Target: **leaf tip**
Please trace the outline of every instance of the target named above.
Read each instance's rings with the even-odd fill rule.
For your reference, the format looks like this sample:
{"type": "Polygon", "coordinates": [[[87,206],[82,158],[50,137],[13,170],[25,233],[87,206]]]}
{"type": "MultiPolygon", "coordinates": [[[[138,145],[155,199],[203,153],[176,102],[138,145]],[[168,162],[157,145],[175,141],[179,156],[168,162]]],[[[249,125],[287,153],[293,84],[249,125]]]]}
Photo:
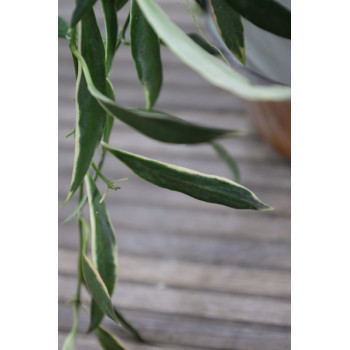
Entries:
{"type": "Polygon", "coordinates": [[[73,194],[73,193],[74,192],[70,191],[67,196],[63,203],[61,204],[61,208],[62,207],[69,201],[73,194]]]}
{"type": "Polygon", "coordinates": [[[274,208],[262,203],[261,207],[257,209],[260,211],[273,211],[276,209],[274,208]]]}

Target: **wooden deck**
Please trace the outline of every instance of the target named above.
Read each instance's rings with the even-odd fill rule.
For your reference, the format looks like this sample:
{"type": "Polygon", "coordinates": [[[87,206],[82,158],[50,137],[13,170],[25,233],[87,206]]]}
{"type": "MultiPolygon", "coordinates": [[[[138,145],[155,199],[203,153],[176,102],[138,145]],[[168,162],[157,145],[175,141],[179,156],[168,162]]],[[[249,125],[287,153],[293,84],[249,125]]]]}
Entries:
{"type": "MultiPolygon", "coordinates": [[[[197,201],[182,194],[158,188],[138,178],[112,157],[107,158],[104,173],[111,178],[128,177],[128,181],[121,184],[121,190],[109,193],[106,202],[116,231],[120,258],[120,278],[113,299],[125,315],[154,346],[147,346],[136,342],[125,332],[106,319],[104,325],[120,336],[130,350],[174,349],[287,350],[290,346],[290,165],[261,140],[254,130],[239,101],[231,95],[212,86],[185,66],[165,48],[163,48],[164,70],[164,86],[156,108],[190,120],[216,126],[241,129],[247,132],[247,136],[225,140],[223,143],[239,163],[242,175],[242,183],[254,191],[262,200],[275,208],[273,212],[240,211],[197,201]]],[[[209,146],[172,146],[148,139],[117,121],[111,139],[111,145],[157,159],[201,171],[231,177],[230,172],[209,146]]],[[[72,169],[74,138],[64,138],[74,127],[74,72],[67,42],[59,40],[59,202],[63,202],[68,190],[72,169]]],[[[65,303],[75,294],[78,236],[76,224],[73,220],[59,228],[59,347],[70,329],[72,321],[72,308],[65,303]]],[[[117,53],[112,74],[117,99],[123,106],[140,107],[144,105],[143,93],[137,81],[130,55],[129,47],[122,47],[117,53]]],[[[184,1],[163,1],[162,5],[176,22],[187,31],[195,31],[184,1]]],[[[94,336],[85,335],[89,318],[82,312],[76,349],[100,349],[94,336]]],[[[68,19],[75,1],[59,1],[59,14],[68,19]]],[[[69,215],[76,205],[76,197],[59,210],[59,222],[69,215]]]]}

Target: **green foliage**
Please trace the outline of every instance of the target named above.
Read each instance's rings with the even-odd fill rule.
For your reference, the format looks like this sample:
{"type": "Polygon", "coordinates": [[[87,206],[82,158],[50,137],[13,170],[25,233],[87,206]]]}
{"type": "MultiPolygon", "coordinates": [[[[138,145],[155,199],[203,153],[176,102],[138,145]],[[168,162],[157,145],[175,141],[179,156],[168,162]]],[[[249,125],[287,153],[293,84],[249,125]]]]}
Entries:
{"type": "Polygon", "coordinates": [[[117,46],[118,26],[117,16],[116,9],[116,0],[101,0],[102,7],[104,16],[105,27],[106,31],[106,70],[107,74],[110,71],[117,46]]]}
{"type": "Polygon", "coordinates": [[[87,254],[82,254],[82,269],[85,282],[88,289],[93,299],[102,312],[117,323],[119,323],[114,311],[112,302],[106,286],[103,281],[99,273],[86,255],[87,254]]]}
{"type": "Polygon", "coordinates": [[[135,0],[131,0],[130,21],[130,34],[131,50],[137,73],[145,94],[146,102],[146,109],[151,109],[156,101],[160,91],[162,83],[162,66],[160,54],[160,43],[157,35],[147,21],[135,0]]]}
{"type": "MultiPolygon", "coordinates": [[[[71,185],[67,200],[72,196],[81,183],[90,166],[96,150],[102,137],[106,118],[106,113],[88,90],[86,78],[82,73],[80,65],[78,71],[76,96],[77,106],[77,111],[75,139],[75,157],[71,185]]],[[[106,86],[104,45],[102,39],[93,10],[89,9],[81,22],[79,40],[79,46],[81,53],[86,59],[86,64],[90,71],[94,82],[102,92],[105,92],[106,86]]]]}
{"type": "Polygon", "coordinates": [[[241,63],[245,64],[246,59],[245,55],[244,40],[244,30],[240,15],[228,4],[226,0],[210,0],[209,3],[217,29],[221,36],[228,49],[232,52],[241,63]]]}
{"type": "Polygon", "coordinates": [[[291,38],[291,14],[289,10],[274,0],[225,0],[231,7],[248,20],[257,26],[276,35],[289,39],[291,38]]]}
{"type": "Polygon", "coordinates": [[[96,2],[98,0],[76,0],[76,6],[73,12],[71,19],[70,26],[71,28],[75,27],[77,23],[81,20],[86,12],[91,9],[96,2]]]}
{"type": "Polygon", "coordinates": [[[102,143],[111,153],[125,164],[137,175],[145,180],[163,188],[184,193],[190,196],[203,201],[220,204],[233,208],[240,209],[244,209],[267,210],[271,208],[263,203],[248,189],[228,179],[213,175],[209,175],[181,167],[161,162],[121,150],[114,149],[103,143],[102,143]]]}
{"type": "MultiPolygon", "coordinates": [[[[104,314],[123,327],[137,339],[144,342],[140,334],[112,303],[111,298],[118,278],[117,243],[104,199],[110,189],[118,189],[112,181],[107,179],[102,172],[106,152],[110,152],[139,176],[152,184],[174,191],[178,191],[200,200],[239,209],[270,210],[269,206],[261,202],[252,191],[234,181],[161,162],[128,152],[112,148],[108,145],[115,119],[130,126],[140,133],[158,141],[175,144],[187,144],[210,143],[219,155],[229,166],[235,178],[239,182],[239,171],[236,163],[226,150],[214,140],[241,134],[236,130],[229,130],[198,125],[160,111],[153,109],[159,95],[162,83],[162,65],[160,53],[160,42],[164,44],[186,64],[216,86],[223,88],[245,99],[270,100],[290,99],[290,87],[252,85],[246,78],[215,56],[219,51],[201,34],[193,33],[187,34],[177,27],[153,0],[132,0],[129,14],[122,27],[118,28],[118,12],[129,0],[101,0],[103,12],[106,42],[102,40],[101,31],[95,17],[93,6],[97,0],[77,0],[71,19],[70,28],[64,19],[58,18],[58,36],[70,40],[70,47],[76,72],[76,106],[75,151],[71,183],[66,201],[70,200],[75,192],[79,192],[77,209],[63,222],[77,216],[80,237],[77,292],[73,304],[73,327],[63,345],[63,350],[74,350],[75,337],[78,327],[78,311],[83,306],[80,300],[81,288],[86,287],[91,296],[91,306],[89,331],[94,331],[103,349],[127,349],[116,337],[100,326],[104,314]],[[116,52],[121,44],[125,43],[125,36],[130,21],[130,47],[137,74],[146,97],[146,109],[130,109],[119,105],[116,100],[113,86],[108,78],[116,52]],[[96,181],[99,176],[108,188],[101,197],[96,181]],[[90,225],[85,219],[81,211],[87,202],[90,209],[90,225]],[[99,163],[93,161],[100,154],[99,163]],[[95,171],[95,176],[91,175],[89,171],[95,171]],[[87,248],[91,241],[91,251],[87,248]]],[[[210,0],[209,7],[202,1],[198,1],[205,12],[212,11],[218,29],[229,50],[244,63],[244,33],[240,16],[245,17],[257,25],[278,35],[287,36],[288,19],[291,14],[272,0],[219,1],[210,0]],[[271,23],[266,24],[268,18],[271,23]]]]}
{"type": "Polygon", "coordinates": [[[58,16],[58,37],[63,38],[65,38],[68,33],[69,26],[67,22],[60,16],[58,16]]]}
{"type": "MultiPolygon", "coordinates": [[[[92,177],[88,174],[85,179],[88,196],[90,211],[91,233],[91,240],[92,260],[107,289],[109,295],[112,295],[117,281],[118,268],[116,243],[115,234],[107,212],[105,203],[101,202],[101,196],[98,191],[97,187],[92,177]]],[[[98,307],[94,299],[91,306],[91,317],[89,331],[94,330],[100,323],[103,317],[103,313],[98,307]]]]}
{"type": "Polygon", "coordinates": [[[117,337],[113,335],[105,329],[101,327],[98,327],[95,331],[96,334],[99,342],[103,348],[103,349],[108,350],[126,350],[126,348],[122,343],[117,337]]]}

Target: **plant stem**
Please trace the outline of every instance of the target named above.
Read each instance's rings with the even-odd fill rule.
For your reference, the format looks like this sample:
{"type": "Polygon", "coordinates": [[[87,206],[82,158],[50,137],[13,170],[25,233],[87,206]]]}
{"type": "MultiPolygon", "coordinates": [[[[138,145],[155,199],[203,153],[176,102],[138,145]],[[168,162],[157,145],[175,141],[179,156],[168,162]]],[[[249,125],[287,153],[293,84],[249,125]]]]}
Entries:
{"type": "Polygon", "coordinates": [[[130,20],[130,12],[129,12],[122,29],[118,37],[117,43],[116,46],[116,51],[117,51],[120,45],[124,40],[125,36],[125,33],[129,24],[130,20]]]}

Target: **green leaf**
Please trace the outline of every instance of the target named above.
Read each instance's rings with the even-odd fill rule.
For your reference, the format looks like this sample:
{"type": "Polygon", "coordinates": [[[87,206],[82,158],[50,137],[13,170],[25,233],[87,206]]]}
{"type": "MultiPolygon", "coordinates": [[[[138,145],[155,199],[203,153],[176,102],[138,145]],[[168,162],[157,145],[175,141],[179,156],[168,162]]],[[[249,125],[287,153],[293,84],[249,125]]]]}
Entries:
{"type": "Polygon", "coordinates": [[[248,79],[217,58],[210,55],[185,34],[179,27],[172,22],[162,9],[158,6],[154,0],[137,0],[140,7],[148,22],[170,50],[182,60],[186,64],[214,85],[231,92],[244,99],[249,100],[289,100],[291,95],[291,91],[290,87],[278,85],[271,85],[267,86],[251,84],[248,79]]]}
{"type": "Polygon", "coordinates": [[[209,0],[209,3],[211,11],[212,12],[215,24],[219,33],[227,47],[243,65],[246,60],[245,54],[244,43],[244,30],[240,15],[228,4],[226,0],[209,0]]]}
{"type": "Polygon", "coordinates": [[[76,49],[72,48],[74,54],[78,59],[81,65],[88,84],[89,91],[107,112],[118,119],[146,135],[157,140],[170,143],[184,143],[191,144],[195,143],[206,142],[216,138],[235,133],[239,133],[238,131],[230,130],[226,130],[206,127],[187,122],[178,118],[159,112],[146,111],[142,110],[136,111],[127,110],[119,106],[112,100],[107,97],[97,90],[92,81],[90,75],[88,68],[85,63],[84,60],[76,49]]]}
{"type": "Polygon", "coordinates": [[[96,0],[76,0],[76,5],[72,15],[70,26],[71,28],[75,26],[83,17],[93,6],[95,4],[96,0]]]}
{"type": "MultiPolygon", "coordinates": [[[[103,141],[108,142],[110,137],[111,132],[113,127],[114,122],[114,118],[111,114],[107,113],[103,136],[103,141]]],[[[110,99],[114,101],[115,101],[115,95],[113,86],[111,82],[107,78],[106,83],[106,96],[110,99]]]]}
{"type": "Polygon", "coordinates": [[[102,7],[103,11],[106,34],[106,69],[107,75],[111,68],[113,61],[114,55],[116,50],[118,31],[118,26],[116,10],[116,0],[101,0],[102,7]]]}
{"type": "Polygon", "coordinates": [[[146,108],[151,109],[156,101],[160,91],[162,83],[162,64],[160,56],[160,49],[159,38],[147,21],[140,9],[136,1],[132,0],[130,14],[130,34],[131,50],[139,80],[144,91],[146,100],[146,108]]]}
{"type": "Polygon", "coordinates": [[[129,1],[127,0],[116,0],[116,7],[117,11],[118,11],[124,7],[124,5],[129,1]]]}
{"type": "MultiPolygon", "coordinates": [[[[107,212],[106,206],[104,202],[100,203],[101,196],[90,174],[85,177],[86,188],[88,196],[90,211],[91,233],[91,238],[92,260],[107,289],[109,295],[112,295],[116,284],[118,271],[116,242],[113,228],[107,212]]],[[[91,315],[89,331],[95,329],[101,321],[103,317],[102,311],[98,308],[96,300],[93,300],[91,308],[91,315]]]]}
{"type": "Polygon", "coordinates": [[[116,315],[122,326],[132,334],[135,338],[144,343],[147,343],[148,345],[148,342],[144,340],[140,333],[131,325],[129,321],[127,321],[123,314],[122,314],[116,306],[114,306],[114,311],[116,315]]]}
{"type": "Polygon", "coordinates": [[[108,350],[128,350],[125,346],[117,337],[113,335],[104,328],[100,327],[99,327],[94,331],[97,336],[99,342],[103,348],[103,349],[108,350]]]}
{"type": "MultiPolygon", "coordinates": [[[[76,108],[77,111],[75,141],[75,154],[73,171],[71,184],[69,193],[65,202],[67,202],[79,186],[89,168],[97,148],[102,137],[106,118],[106,113],[88,90],[86,79],[82,71],[80,63],[78,71],[76,98],[77,103],[76,108]]],[[[105,68],[104,64],[105,58],[103,41],[99,30],[93,10],[92,9],[86,13],[81,22],[81,32],[79,36],[79,44],[82,56],[85,57],[85,63],[91,73],[91,78],[100,91],[105,92],[106,86],[105,68]]]]}
{"type": "Polygon", "coordinates": [[[119,322],[116,315],[115,315],[111,299],[106,286],[97,270],[93,265],[88,258],[85,253],[82,256],[82,267],[84,279],[88,289],[96,303],[103,313],[113,320],[119,324],[119,322]]]}
{"type": "Polygon", "coordinates": [[[257,26],[276,35],[289,39],[291,38],[291,13],[286,7],[273,0],[226,0],[229,5],[245,18],[257,26]]]}
{"type": "Polygon", "coordinates": [[[238,166],[236,162],[223,146],[219,144],[216,142],[212,141],[211,143],[213,147],[216,151],[219,156],[226,162],[230,169],[233,175],[236,182],[240,182],[240,172],[238,166]]]}
{"type": "Polygon", "coordinates": [[[101,143],[106,149],[126,165],[137,175],[145,180],[163,188],[184,193],[190,196],[203,201],[219,204],[238,209],[245,209],[266,210],[273,209],[260,201],[255,194],[246,188],[228,179],[221,177],[202,173],[185,168],[158,161],[135,154],[120,150],[111,148],[106,143],[101,143]]]}
{"type": "Polygon", "coordinates": [[[219,55],[219,52],[213,47],[208,44],[199,34],[195,33],[189,33],[188,36],[197,44],[201,47],[207,52],[212,55],[219,55]]]}
{"type": "Polygon", "coordinates": [[[67,22],[60,16],[58,16],[58,37],[63,38],[65,38],[68,32],[69,26],[67,22]]]}
{"type": "Polygon", "coordinates": [[[61,350],[74,350],[75,348],[75,346],[76,330],[72,330],[67,336],[62,346],[61,350]]]}

